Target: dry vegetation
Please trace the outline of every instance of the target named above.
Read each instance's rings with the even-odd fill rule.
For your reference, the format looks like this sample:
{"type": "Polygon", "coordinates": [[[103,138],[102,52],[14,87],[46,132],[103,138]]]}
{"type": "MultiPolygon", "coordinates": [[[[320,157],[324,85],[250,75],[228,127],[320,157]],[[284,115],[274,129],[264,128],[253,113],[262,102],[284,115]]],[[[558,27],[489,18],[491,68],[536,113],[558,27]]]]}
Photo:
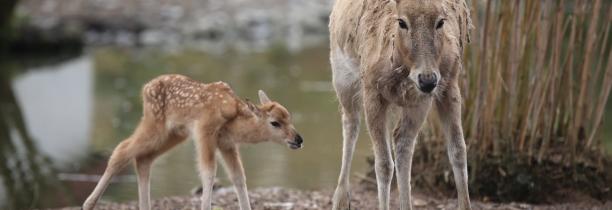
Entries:
{"type": "MultiPolygon", "coordinates": [[[[514,1],[470,1],[475,28],[472,32],[471,43],[466,49],[463,78],[461,85],[464,101],[464,128],[469,149],[470,169],[470,186],[476,197],[503,200],[504,195],[512,194],[530,197],[533,193],[545,193],[549,184],[560,189],[576,189],[598,199],[610,198],[610,188],[605,184],[610,178],[602,144],[601,127],[605,107],[612,85],[612,57],[610,50],[610,29],[612,21],[612,5],[609,1],[595,0],[553,0],[531,1],[518,0],[514,1]],[[550,184],[538,182],[546,179],[550,184]],[[495,184],[486,187],[484,183],[495,184]],[[492,182],[482,182],[489,178],[492,182]]],[[[420,176],[415,172],[416,182],[433,190],[433,185],[450,184],[449,171],[440,130],[435,118],[431,118],[421,136],[414,167],[432,171],[436,176],[420,176]]],[[[516,198],[529,201],[547,199],[542,197],[516,198]]]]}

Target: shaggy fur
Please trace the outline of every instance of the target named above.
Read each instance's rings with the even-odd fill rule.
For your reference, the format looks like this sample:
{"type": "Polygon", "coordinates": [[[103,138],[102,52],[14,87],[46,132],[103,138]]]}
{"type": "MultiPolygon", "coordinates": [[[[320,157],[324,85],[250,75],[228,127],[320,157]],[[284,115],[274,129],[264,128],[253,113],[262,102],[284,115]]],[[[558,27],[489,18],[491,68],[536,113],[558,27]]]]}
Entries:
{"type": "Polygon", "coordinates": [[[457,185],[460,209],[470,209],[467,185],[466,151],[461,124],[461,97],[457,81],[461,66],[463,46],[469,42],[469,29],[471,25],[468,8],[464,0],[337,0],[330,15],[330,56],[333,72],[333,83],[342,108],[343,138],[344,138],[342,167],[333,201],[335,209],[350,209],[350,194],[349,179],[351,163],[359,126],[360,112],[364,110],[374,149],[380,209],[388,209],[390,183],[395,168],[397,173],[401,209],[411,209],[410,188],[410,171],[415,141],[419,130],[433,103],[439,113],[447,139],[448,151],[457,185]],[[386,139],[387,133],[386,127],[387,113],[392,105],[400,108],[399,120],[393,135],[396,157],[393,161],[391,145],[386,139]],[[426,89],[425,84],[433,85],[434,89],[426,89]]]}

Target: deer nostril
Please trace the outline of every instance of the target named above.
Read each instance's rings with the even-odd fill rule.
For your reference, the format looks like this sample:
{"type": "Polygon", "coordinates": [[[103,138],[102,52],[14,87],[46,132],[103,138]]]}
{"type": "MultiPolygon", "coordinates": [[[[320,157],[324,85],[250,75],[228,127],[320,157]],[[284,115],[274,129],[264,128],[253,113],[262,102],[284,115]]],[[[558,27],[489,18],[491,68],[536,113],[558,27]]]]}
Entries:
{"type": "Polygon", "coordinates": [[[437,83],[437,78],[436,74],[432,73],[428,73],[430,74],[419,74],[418,77],[418,86],[420,90],[426,93],[429,93],[436,87],[437,83]]]}
{"type": "Polygon", "coordinates": [[[418,79],[420,83],[435,83],[437,82],[437,78],[436,74],[432,73],[427,73],[429,74],[420,74],[418,75],[418,79]]]}
{"type": "Polygon", "coordinates": [[[295,142],[298,144],[302,144],[303,142],[303,137],[302,139],[301,135],[297,134],[297,136],[295,138],[295,142]]]}

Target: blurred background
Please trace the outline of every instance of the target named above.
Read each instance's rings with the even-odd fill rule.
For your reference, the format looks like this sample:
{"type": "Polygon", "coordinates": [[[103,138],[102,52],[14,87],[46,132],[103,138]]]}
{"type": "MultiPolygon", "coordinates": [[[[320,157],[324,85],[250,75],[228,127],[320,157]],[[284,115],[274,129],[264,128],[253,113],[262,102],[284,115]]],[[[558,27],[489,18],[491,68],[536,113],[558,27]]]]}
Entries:
{"type": "MultiPolygon", "coordinates": [[[[139,93],[143,84],[158,75],[166,73],[180,73],[204,82],[227,81],[240,96],[256,100],[256,91],[263,88],[273,100],[281,101],[293,114],[295,125],[305,139],[305,147],[297,152],[275,144],[246,145],[241,149],[249,188],[278,186],[309,190],[334,189],[339,171],[341,152],[341,125],[337,102],[331,85],[327,26],[333,0],[2,0],[0,7],[0,209],[21,209],[80,205],[95,185],[114,146],[131,134],[142,113],[139,93]]],[[[531,193],[548,192],[557,180],[566,179],[562,187],[583,193],[595,199],[610,199],[610,163],[608,154],[612,154],[612,106],[607,102],[612,84],[612,72],[610,31],[612,16],[611,2],[598,0],[588,1],[491,1],[470,0],[474,28],[471,35],[472,44],[466,48],[462,87],[464,98],[464,126],[470,151],[471,192],[479,199],[505,200],[499,198],[509,194],[519,195],[508,199],[536,202],[554,198],[530,197],[531,193]]],[[[189,141],[158,159],[152,169],[152,199],[174,195],[188,195],[200,182],[196,174],[193,142],[189,141]]],[[[414,180],[436,192],[453,192],[442,139],[435,119],[430,119],[420,137],[415,167],[421,171],[414,180]]],[[[137,200],[137,185],[133,171],[129,168],[110,185],[102,199],[113,201],[137,200]]],[[[352,171],[359,177],[367,176],[370,166],[365,160],[371,153],[369,138],[362,128],[352,171]]],[[[229,184],[220,169],[221,184],[229,184]]]]}

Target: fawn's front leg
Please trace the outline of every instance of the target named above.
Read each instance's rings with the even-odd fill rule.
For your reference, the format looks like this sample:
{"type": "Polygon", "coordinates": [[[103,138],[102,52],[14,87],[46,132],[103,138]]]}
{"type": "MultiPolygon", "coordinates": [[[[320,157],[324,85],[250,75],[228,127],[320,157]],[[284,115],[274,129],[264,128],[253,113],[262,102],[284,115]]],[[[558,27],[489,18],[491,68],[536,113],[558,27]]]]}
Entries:
{"type": "Polygon", "coordinates": [[[202,185],[201,206],[201,210],[212,210],[212,190],[216,173],[216,167],[215,153],[217,146],[216,142],[217,142],[216,134],[216,130],[201,129],[197,136],[196,142],[198,153],[198,163],[202,185]]]}
{"type": "Polygon", "coordinates": [[[416,142],[416,138],[421,127],[426,117],[431,105],[431,101],[429,98],[428,100],[413,107],[404,107],[399,121],[393,133],[393,139],[395,143],[396,161],[396,168],[397,182],[399,193],[400,209],[403,210],[412,209],[411,196],[411,173],[412,159],[416,142]]]}
{"type": "Polygon", "coordinates": [[[140,157],[136,157],[135,165],[138,181],[139,205],[139,210],[150,210],[150,169],[155,157],[151,155],[140,157]]]}
{"type": "Polygon", "coordinates": [[[458,195],[459,209],[464,210],[470,210],[471,206],[469,198],[468,183],[466,144],[465,145],[461,120],[461,96],[457,84],[452,84],[446,92],[437,102],[437,109],[439,113],[440,119],[447,142],[447,151],[453,172],[458,195]]]}
{"type": "Polygon", "coordinates": [[[244,171],[237,146],[230,146],[232,147],[220,149],[225,162],[226,170],[233,184],[238,197],[239,205],[241,210],[251,210],[245,176],[244,171]]]}

